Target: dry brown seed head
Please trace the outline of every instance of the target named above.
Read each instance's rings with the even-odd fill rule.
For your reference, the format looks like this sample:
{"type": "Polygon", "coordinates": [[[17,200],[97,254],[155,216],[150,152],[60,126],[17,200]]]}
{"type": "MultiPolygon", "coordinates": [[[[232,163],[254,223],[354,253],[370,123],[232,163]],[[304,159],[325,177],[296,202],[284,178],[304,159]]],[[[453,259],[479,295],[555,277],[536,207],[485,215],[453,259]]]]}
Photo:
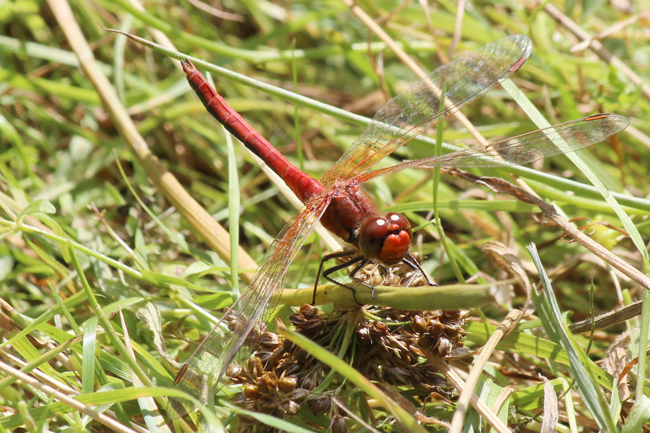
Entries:
{"type": "Polygon", "coordinates": [[[282,346],[286,352],[292,352],[295,347],[294,343],[287,339],[285,339],[282,344],[282,346]]]}
{"type": "Polygon", "coordinates": [[[284,414],[289,415],[294,415],[298,412],[300,408],[299,404],[292,400],[287,399],[283,401],[279,404],[279,408],[284,414]]]}
{"type": "Polygon", "coordinates": [[[444,333],[449,334],[450,330],[457,334],[462,333],[464,333],[464,323],[460,321],[455,321],[457,322],[449,322],[445,323],[446,332],[444,333]]]}
{"type": "Polygon", "coordinates": [[[288,364],[284,370],[284,374],[289,375],[293,375],[298,373],[302,370],[302,366],[301,364],[296,362],[291,362],[293,363],[288,364]]]}
{"type": "Polygon", "coordinates": [[[418,346],[422,348],[425,352],[430,353],[438,353],[435,349],[437,338],[434,339],[430,334],[423,334],[418,338],[417,342],[418,346]]]}
{"type": "Polygon", "coordinates": [[[238,363],[234,362],[233,362],[227,367],[225,375],[230,379],[234,378],[238,376],[242,373],[242,368],[238,363]]]}
{"type": "Polygon", "coordinates": [[[259,342],[260,345],[268,347],[273,348],[277,347],[280,343],[279,342],[279,337],[274,333],[268,332],[268,331],[263,333],[260,337],[259,342]]]}
{"type": "Polygon", "coordinates": [[[450,320],[458,320],[464,310],[451,310],[449,311],[444,311],[443,313],[443,317],[450,320]]]}
{"type": "Polygon", "coordinates": [[[303,323],[307,321],[307,319],[300,313],[295,313],[289,317],[289,320],[294,327],[298,327],[303,323]]]}
{"type": "Polygon", "coordinates": [[[420,315],[416,315],[412,320],[411,324],[411,328],[416,332],[421,333],[427,332],[428,330],[428,324],[426,320],[421,316],[420,315]]]}
{"type": "Polygon", "coordinates": [[[293,391],[296,387],[298,381],[296,376],[285,376],[287,377],[283,377],[278,380],[278,386],[279,390],[285,393],[289,393],[293,391]]]}
{"type": "Polygon", "coordinates": [[[288,396],[288,398],[299,403],[300,403],[309,395],[309,391],[303,388],[295,388],[288,396]]]}
{"type": "Polygon", "coordinates": [[[342,416],[338,415],[335,415],[332,419],[332,420],[329,427],[329,431],[332,433],[347,433],[348,431],[347,424],[346,426],[345,420],[342,416]]]}
{"type": "Polygon", "coordinates": [[[266,330],[265,326],[258,321],[254,327],[251,330],[246,337],[243,343],[243,346],[251,347],[255,347],[259,341],[260,337],[266,330]]]}
{"type": "Polygon", "coordinates": [[[437,345],[436,350],[440,356],[449,356],[451,353],[453,349],[453,344],[449,339],[442,337],[441,337],[438,342],[438,347],[437,345]]]}
{"type": "Polygon", "coordinates": [[[245,384],[243,388],[243,395],[247,398],[251,399],[255,399],[259,397],[260,395],[260,390],[258,386],[254,384],[245,384]]]}
{"type": "MultiPolygon", "coordinates": [[[[271,396],[266,396],[259,400],[257,406],[259,411],[269,414],[274,413],[277,409],[278,405],[276,401],[271,396]]],[[[282,418],[281,416],[278,418],[282,418]]]]}
{"type": "Polygon", "coordinates": [[[253,378],[257,378],[263,373],[264,369],[263,364],[260,358],[256,356],[248,359],[247,369],[247,373],[249,377],[253,378]]]}
{"type": "Polygon", "coordinates": [[[300,313],[307,319],[311,319],[317,317],[319,314],[319,310],[315,307],[307,304],[303,304],[300,308],[300,313]]]}
{"type": "Polygon", "coordinates": [[[285,357],[286,352],[284,348],[280,346],[275,350],[273,352],[271,356],[272,357],[269,357],[267,361],[267,365],[271,366],[279,364],[281,360],[285,357]]]}
{"type": "Polygon", "coordinates": [[[235,312],[231,312],[230,314],[223,318],[228,324],[228,328],[232,331],[238,330],[242,329],[243,325],[243,323],[239,315],[235,312]]]}
{"type": "Polygon", "coordinates": [[[308,406],[313,413],[317,416],[322,415],[329,411],[331,409],[332,403],[331,397],[327,395],[323,395],[316,397],[307,401],[308,406]]]}
{"type": "Polygon", "coordinates": [[[444,325],[437,319],[432,319],[429,323],[428,330],[429,334],[430,334],[434,337],[441,335],[445,329],[445,325],[444,325]]]}
{"type": "Polygon", "coordinates": [[[275,352],[276,351],[263,350],[256,352],[256,357],[257,357],[261,360],[263,364],[267,364],[269,362],[268,361],[275,352]]]}
{"type": "Polygon", "coordinates": [[[277,390],[278,384],[278,379],[274,372],[264,372],[258,380],[258,385],[261,393],[268,394],[273,393],[277,390]]]}
{"type": "Polygon", "coordinates": [[[301,385],[301,387],[309,391],[313,390],[315,386],[315,379],[312,375],[308,375],[303,381],[301,385]]]}
{"type": "Polygon", "coordinates": [[[317,336],[322,330],[326,328],[327,322],[318,318],[314,318],[316,319],[311,319],[305,322],[296,328],[303,334],[307,336],[317,336]]]}
{"type": "Polygon", "coordinates": [[[294,358],[298,361],[304,363],[306,363],[311,357],[308,352],[303,349],[299,349],[298,351],[294,353],[294,358]]]}

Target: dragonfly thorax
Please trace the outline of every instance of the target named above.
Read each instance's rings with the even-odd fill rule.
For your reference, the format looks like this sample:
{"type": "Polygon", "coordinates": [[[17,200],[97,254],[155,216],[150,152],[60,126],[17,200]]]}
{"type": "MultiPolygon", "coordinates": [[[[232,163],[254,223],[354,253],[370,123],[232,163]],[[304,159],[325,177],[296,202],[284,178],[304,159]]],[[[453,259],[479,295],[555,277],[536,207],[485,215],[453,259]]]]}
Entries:
{"type": "Polygon", "coordinates": [[[365,221],[377,215],[378,211],[377,207],[374,202],[361,188],[358,182],[353,181],[348,183],[337,183],[330,188],[328,195],[330,199],[330,203],[320,220],[324,227],[348,243],[358,247],[358,230],[361,222],[365,221]]]}
{"type": "Polygon", "coordinates": [[[408,252],[412,236],[412,231],[410,223],[406,217],[398,213],[391,212],[383,216],[378,216],[370,218],[363,222],[358,231],[359,247],[363,256],[369,259],[378,261],[386,265],[393,265],[399,263],[408,252]]]}

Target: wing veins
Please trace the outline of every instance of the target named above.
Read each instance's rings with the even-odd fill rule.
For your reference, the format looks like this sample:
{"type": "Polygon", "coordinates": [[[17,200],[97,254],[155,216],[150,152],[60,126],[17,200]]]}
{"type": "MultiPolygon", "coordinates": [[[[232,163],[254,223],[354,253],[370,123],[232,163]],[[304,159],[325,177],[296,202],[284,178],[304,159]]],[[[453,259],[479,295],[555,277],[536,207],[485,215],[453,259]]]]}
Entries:
{"type": "Polygon", "coordinates": [[[195,370],[190,374],[200,377],[201,383],[197,385],[180,380],[177,386],[191,394],[198,395],[204,400],[207,396],[205,389],[215,392],[228,366],[234,359],[253,329],[274,302],[272,298],[276,292],[283,289],[288,269],[300,248],[313,229],[314,223],[318,221],[330,202],[330,196],[323,196],[309,203],[287,223],[267,252],[249,287],[228,310],[206,338],[197,348],[189,361],[189,369],[195,370]],[[228,325],[233,323],[232,317],[238,318],[243,327],[233,331],[228,329],[228,325]],[[220,353],[221,357],[215,357],[213,353],[220,353]],[[197,392],[199,388],[205,390],[197,392]]]}
{"type": "Polygon", "coordinates": [[[570,151],[581,150],[603,141],[610,136],[619,132],[627,127],[628,122],[625,117],[613,114],[605,114],[591,116],[523,134],[483,146],[453,152],[412,161],[407,161],[394,166],[365,173],[358,176],[354,179],[363,182],[380,175],[398,171],[407,168],[425,168],[444,167],[448,168],[479,167],[493,167],[517,165],[529,163],[542,158],[567,153],[555,145],[552,138],[554,134],[569,144],[570,151]]]}
{"type": "Polygon", "coordinates": [[[521,60],[527,58],[530,52],[531,44],[529,38],[522,36],[505,38],[479,48],[433,71],[430,75],[387,102],[377,113],[371,122],[348,150],[330,170],[321,178],[321,182],[327,186],[341,178],[353,178],[422,132],[420,127],[457,111],[487,92],[512,71],[514,66],[520,66],[521,60]],[[445,99],[451,103],[444,111],[439,111],[440,91],[445,91],[445,99]],[[386,142],[380,146],[383,138],[386,142]],[[418,122],[412,127],[413,121],[418,122]]]}

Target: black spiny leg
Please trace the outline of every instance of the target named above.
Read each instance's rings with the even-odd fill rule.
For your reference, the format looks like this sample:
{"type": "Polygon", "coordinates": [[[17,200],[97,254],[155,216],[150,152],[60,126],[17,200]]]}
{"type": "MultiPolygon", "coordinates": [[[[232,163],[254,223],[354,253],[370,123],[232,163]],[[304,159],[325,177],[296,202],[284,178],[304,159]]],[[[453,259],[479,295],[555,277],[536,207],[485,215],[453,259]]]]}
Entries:
{"type": "Polygon", "coordinates": [[[355,275],[362,267],[364,265],[370,260],[366,259],[350,273],[350,277],[359,283],[371,289],[372,290],[371,295],[371,297],[374,301],[375,297],[375,294],[376,286],[370,284],[366,282],[355,277],[355,275]]]}
{"type": "MultiPolygon", "coordinates": [[[[439,286],[437,283],[431,281],[428,276],[422,268],[417,260],[408,252],[407,256],[402,259],[402,261],[413,269],[420,272],[424,277],[428,285],[436,287],[439,286]]],[[[409,279],[409,284],[411,282],[409,279]]]]}
{"type": "MultiPolygon", "coordinates": [[[[356,298],[356,290],[350,286],[339,282],[330,277],[331,274],[359,262],[357,266],[351,271],[349,275],[351,279],[373,290],[371,296],[374,300],[376,287],[366,282],[355,277],[357,272],[371,260],[361,256],[355,257],[341,264],[332,267],[324,271],[322,270],[325,262],[335,258],[348,257],[359,252],[355,250],[348,250],[334,253],[323,256],[319,266],[312,299],[312,305],[315,305],[316,301],[317,288],[321,272],[325,279],[332,283],[340,286],[352,291],[355,302],[360,305],[364,305],[356,298]]],[[[433,283],[417,261],[410,253],[402,259],[404,263],[422,274],[429,286],[439,286],[434,281],[433,283]]]]}
{"type": "MultiPolygon", "coordinates": [[[[314,288],[312,301],[311,305],[315,305],[316,301],[317,288],[320,277],[324,263],[332,259],[350,256],[357,253],[357,250],[346,250],[328,254],[323,256],[320,262],[315,283],[314,288]]],[[[347,266],[352,263],[359,261],[352,259],[355,261],[349,261],[345,264],[335,266],[333,271],[329,270],[323,272],[323,276],[329,281],[334,282],[335,284],[342,285],[337,282],[331,279],[326,276],[335,271],[343,268],[347,266]]],[[[346,286],[343,286],[351,290],[353,290],[346,286]]]]}
{"type": "Polygon", "coordinates": [[[329,277],[329,275],[341,269],[343,269],[357,262],[362,262],[356,266],[354,270],[350,273],[350,277],[354,279],[353,274],[357,272],[360,268],[368,262],[368,259],[362,256],[358,256],[344,263],[335,266],[323,272],[323,275],[328,281],[352,291],[353,297],[355,301],[359,306],[364,304],[360,303],[356,297],[356,290],[352,287],[345,284],[339,282],[329,277]]]}

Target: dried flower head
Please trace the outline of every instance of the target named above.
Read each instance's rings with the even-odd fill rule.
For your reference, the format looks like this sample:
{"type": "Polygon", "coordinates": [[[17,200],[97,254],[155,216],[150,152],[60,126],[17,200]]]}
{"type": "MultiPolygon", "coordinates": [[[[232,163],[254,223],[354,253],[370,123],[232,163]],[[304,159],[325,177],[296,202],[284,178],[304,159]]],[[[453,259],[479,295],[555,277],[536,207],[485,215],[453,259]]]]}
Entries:
{"type": "MultiPolygon", "coordinates": [[[[449,356],[461,347],[467,313],[463,311],[406,311],[383,308],[360,307],[336,308],[330,313],[326,313],[311,305],[304,305],[288,319],[297,331],[331,352],[341,356],[369,379],[385,385],[409,386],[421,392],[423,402],[431,392],[443,393],[444,381],[426,355],[449,356]],[[345,333],[351,337],[345,353],[339,353],[345,333]]],[[[329,415],[332,420],[329,431],[347,431],[345,420],[338,415],[333,399],[342,382],[337,379],[328,378],[329,389],[319,389],[329,374],[330,368],[318,362],[305,351],[291,342],[260,328],[255,353],[244,368],[234,369],[227,375],[233,382],[242,384],[242,392],[233,400],[238,406],[284,418],[295,414],[303,403],[316,415],[329,415]]],[[[419,272],[414,272],[409,266],[388,272],[379,266],[367,265],[356,275],[364,280],[376,284],[424,285],[426,281],[419,272]]],[[[246,418],[246,428],[251,429],[255,421],[246,418]]]]}

